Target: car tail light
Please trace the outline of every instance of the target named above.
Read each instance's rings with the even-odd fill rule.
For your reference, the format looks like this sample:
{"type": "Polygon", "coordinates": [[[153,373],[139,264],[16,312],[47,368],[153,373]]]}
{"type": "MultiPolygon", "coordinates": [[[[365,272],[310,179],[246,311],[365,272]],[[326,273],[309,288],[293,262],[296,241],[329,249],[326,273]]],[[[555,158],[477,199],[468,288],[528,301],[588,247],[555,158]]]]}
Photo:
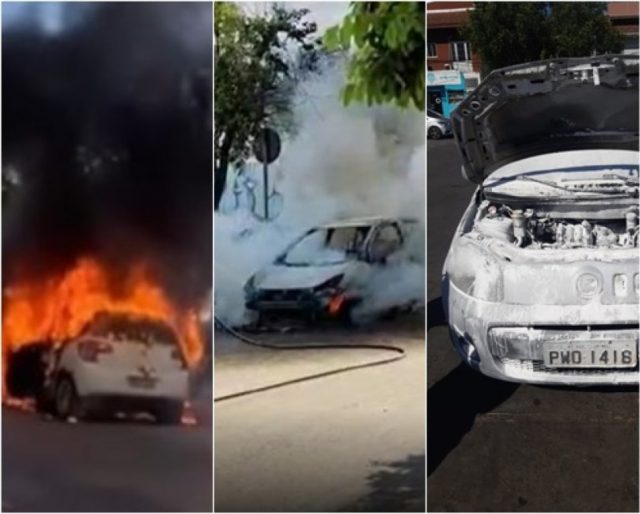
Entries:
{"type": "Polygon", "coordinates": [[[171,353],[171,356],[173,360],[179,361],[180,364],[183,369],[186,369],[186,363],[182,352],[180,348],[174,348],[171,353]]]}
{"type": "Polygon", "coordinates": [[[81,359],[88,362],[97,362],[99,355],[104,354],[113,353],[113,346],[108,341],[86,340],[78,343],[78,353],[81,359]]]}

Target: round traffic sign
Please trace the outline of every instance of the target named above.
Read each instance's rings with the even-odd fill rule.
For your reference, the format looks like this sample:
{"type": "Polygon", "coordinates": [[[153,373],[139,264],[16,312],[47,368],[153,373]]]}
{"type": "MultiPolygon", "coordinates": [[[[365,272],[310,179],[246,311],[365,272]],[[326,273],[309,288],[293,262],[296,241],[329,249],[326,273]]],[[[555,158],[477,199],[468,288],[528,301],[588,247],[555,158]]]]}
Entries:
{"type": "Polygon", "coordinates": [[[277,159],[281,152],[281,140],[279,135],[275,130],[268,128],[263,128],[256,137],[253,144],[253,151],[256,158],[259,162],[264,163],[271,164],[277,159]]]}

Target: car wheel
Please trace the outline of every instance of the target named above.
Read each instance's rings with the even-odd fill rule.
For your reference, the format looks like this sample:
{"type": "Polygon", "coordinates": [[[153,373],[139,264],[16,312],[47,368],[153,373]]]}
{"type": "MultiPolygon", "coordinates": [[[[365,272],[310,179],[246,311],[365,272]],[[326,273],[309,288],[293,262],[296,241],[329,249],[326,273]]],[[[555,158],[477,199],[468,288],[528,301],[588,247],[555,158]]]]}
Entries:
{"type": "Polygon", "coordinates": [[[382,318],[387,321],[393,321],[397,319],[400,313],[400,308],[396,306],[397,307],[392,307],[387,310],[383,313],[382,318]]]}
{"type": "Polygon", "coordinates": [[[63,376],[58,379],[55,390],[54,404],[55,408],[55,414],[62,419],[66,419],[73,416],[78,417],[80,416],[80,399],[78,396],[74,382],[69,376],[63,376]]]}
{"type": "Polygon", "coordinates": [[[55,407],[53,399],[51,393],[45,390],[41,390],[35,397],[35,406],[37,411],[43,414],[51,414],[55,412],[55,407]]]}
{"type": "Polygon", "coordinates": [[[440,139],[443,135],[442,131],[437,127],[433,126],[428,129],[428,134],[429,138],[436,140],[440,139]]]}
{"type": "Polygon", "coordinates": [[[343,307],[338,315],[338,319],[341,325],[348,328],[352,327],[354,324],[352,313],[353,309],[353,305],[348,304],[343,307]]]}
{"type": "Polygon", "coordinates": [[[160,403],[156,409],[155,413],[156,421],[163,424],[176,425],[181,423],[183,411],[183,401],[167,400],[160,403]]]}
{"type": "Polygon", "coordinates": [[[347,328],[352,328],[358,324],[354,315],[354,311],[355,307],[361,303],[361,299],[355,298],[346,301],[339,314],[339,320],[342,325],[347,328]]]}

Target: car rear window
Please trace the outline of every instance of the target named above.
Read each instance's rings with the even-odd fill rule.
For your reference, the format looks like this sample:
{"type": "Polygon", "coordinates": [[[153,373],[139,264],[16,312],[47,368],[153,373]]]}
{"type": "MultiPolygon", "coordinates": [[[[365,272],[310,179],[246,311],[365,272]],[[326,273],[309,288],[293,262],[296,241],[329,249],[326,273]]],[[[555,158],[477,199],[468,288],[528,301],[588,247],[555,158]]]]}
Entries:
{"type": "Polygon", "coordinates": [[[86,332],[96,336],[105,337],[113,341],[133,340],[155,344],[178,345],[178,340],[174,330],[167,324],[159,320],[136,318],[125,316],[103,315],[98,315],[89,326],[86,332]]]}

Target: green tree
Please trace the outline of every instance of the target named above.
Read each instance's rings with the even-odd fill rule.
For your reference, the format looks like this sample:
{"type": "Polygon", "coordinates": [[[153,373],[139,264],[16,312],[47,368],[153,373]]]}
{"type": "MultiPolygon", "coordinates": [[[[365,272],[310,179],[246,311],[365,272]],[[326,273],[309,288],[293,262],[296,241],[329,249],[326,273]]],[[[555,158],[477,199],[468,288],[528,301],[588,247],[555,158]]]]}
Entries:
{"type": "Polygon", "coordinates": [[[316,30],[316,24],[304,19],[308,11],[304,9],[289,10],[280,5],[272,4],[264,15],[256,16],[245,13],[241,5],[230,2],[214,2],[215,70],[214,146],[215,168],[215,208],[217,208],[225,186],[228,167],[232,162],[249,157],[253,139],[262,127],[269,125],[284,130],[292,129],[290,118],[295,87],[305,70],[313,69],[317,48],[311,36],[316,30]]]}
{"type": "Polygon", "coordinates": [[[591,55],[595,53],[612,53],[621,51],[623,46],[623,36],[611,23],[606,14],[606,3],[600,2],[477,2],[469,17],[469,23],[463,30],[463,35],[480,56],[485,72],[498,68],[515,64],[554,57],[578,57],[591,55]]]}
{"type": "Polygon", "coordinates": [[[412,105],[419,110],[424,110],[425,98],[425,2],[351,2],[349,12],[340,24],[328,29],[324,36],[324,43],[327,49],[334,51],[338,49],[347,51],[354,46],[356,51],[349,61],[346,82],[341,94],[345,105],[355,101],[364,102],[368,104],[394,103],[402,107],[412,105]]]}
{"type": "Polygon", "coordinates": [[[551,5],[551,14],[549,18],[549,51],[552,56],[563,57],[587,56],[593,53],[599,54],[620,52],[623,48],[624,42],[624,37],[621,32],[614,27],[606,13],[607,4],[603,2],[562,2],[551,5]]]}

